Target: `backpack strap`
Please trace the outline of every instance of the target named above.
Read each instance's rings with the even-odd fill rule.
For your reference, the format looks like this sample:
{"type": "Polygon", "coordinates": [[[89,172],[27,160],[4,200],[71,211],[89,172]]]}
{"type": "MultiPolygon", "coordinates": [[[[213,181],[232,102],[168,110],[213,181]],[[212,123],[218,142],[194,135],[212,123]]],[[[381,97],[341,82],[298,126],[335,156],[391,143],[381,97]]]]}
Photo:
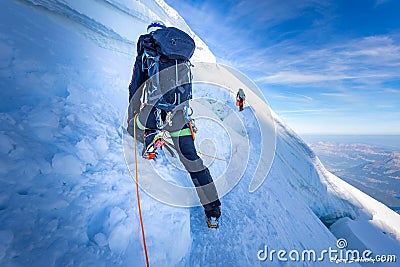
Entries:
{"type": "Polygon", "coordinates": [[[156,56],[151,55],[145,50],[142,56],[142,72],[143,72],[147,71],[147,75],[148,75],[150,79],[150,83],[146,84],[145,89],[146,98],[146,102],[148,101],[152,103],[157,101],[162,95],[161,89],[159,88],[160,82],[160,75],[159,66],[160,56],[158,55],[154,55],[156,56]]]}

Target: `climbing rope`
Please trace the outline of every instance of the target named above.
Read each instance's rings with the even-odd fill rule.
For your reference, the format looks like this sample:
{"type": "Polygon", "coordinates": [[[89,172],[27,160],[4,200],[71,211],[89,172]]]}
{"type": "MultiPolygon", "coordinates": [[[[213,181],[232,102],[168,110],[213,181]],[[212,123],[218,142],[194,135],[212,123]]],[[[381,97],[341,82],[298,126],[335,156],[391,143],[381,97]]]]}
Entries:
{"type": "Polygon", "coordinates": [[[141,209],[139,192],[139,188],[138,177],[139,179],[138,172],[138,162],[136,146],[137,141],[136,134],[136,125],[137,113],[134,118],[135,123],[134,124],[134,153],[135,165],[135,169],[136,181],[135,179],[136,187],[136,192],[137,198],[138,210],[140,222],[144,251],[145,254],[146,266],[149,267],[149,261],[146,243],[146,241],[143,222],[141,209]]]}
{"type": "MultiPolygon", "coordinates": [[[[227,160],[225,159],[219,158],[205,153],[198,151],[197,152],[197,153],[211,158],[222,161],[227,162],[227,160]]],[[[229,161],[232,160],[233,156],[239,151],[236,150],[238,150],[237,146],[235,150],[230,157],[229,161]]]]}
{"type": "Polygon", "coordinates": [[[188,122],[190,131],[192,136],[193,141],[195,141],[195,133],[193,127],[192,122],[190,119],[188,122]]]}
{"type": "Polygon", "coordinates": [[[197,153],[202,155],[205,156],[218,160],[226,162],[226,160],[221,158],[219,158],[215,156],[210,155],[199,151],[197,151],[197,153]]]}

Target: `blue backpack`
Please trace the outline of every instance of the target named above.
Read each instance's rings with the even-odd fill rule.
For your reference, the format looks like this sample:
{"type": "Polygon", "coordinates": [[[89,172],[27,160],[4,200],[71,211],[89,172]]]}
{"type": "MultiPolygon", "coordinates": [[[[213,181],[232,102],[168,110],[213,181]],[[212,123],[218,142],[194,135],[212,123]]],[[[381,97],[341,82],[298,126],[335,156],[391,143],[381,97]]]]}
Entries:
{"type": "Polygon", "coordinates": [[[145,102],[149,105],[151,105],[166,112],[170,112],[177,109],[177,107],[188,106],[188,102],[192,97],[192,76],[190,59],[195,51],[195,42],[190,36],[181,30],[173,27],[168,27],[163,29],[159,29],[151,33],[144,42],[144,51],[142,57],[142,71],[146,70],[149,77],[148,83],[145,88],[145,102]]]}

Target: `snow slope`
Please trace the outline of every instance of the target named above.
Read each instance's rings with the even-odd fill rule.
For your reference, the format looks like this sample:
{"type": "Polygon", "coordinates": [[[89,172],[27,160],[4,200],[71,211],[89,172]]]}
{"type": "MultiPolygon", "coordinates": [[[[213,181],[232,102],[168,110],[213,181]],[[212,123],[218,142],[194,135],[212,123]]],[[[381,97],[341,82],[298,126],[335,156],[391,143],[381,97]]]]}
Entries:
{"type": "MultiPolygon", "coordinates": [[[[197,48],[194,60],[214,62],[215,58],[204,43],[191,31],[182,18],[162,1],[97,0],[93,1],[49,0],[0,1],[0,98],[0,266],[139,266],[144,264],[136,204],[135,187],[125,161],[123,146],[133,152],[132,139],[123,139],[124,116],[127,105],[127,86],[130,80],[137,38],[152,19],[162,19],[168,24],[182,28],[195,37],[197,48]]],[[[248,107],[240,114],[234,113],[233,95],[227,91],[204,85],[195,88],[196,97],[204,99],[196,104],[196,112],[209,115],[197,120],[199,131],[196,142],[199,149],[228,161],[214,160],[204,157],[215,179],[225,174],[240,171],[229,166],[229,160],[248,159],[242,178],[235,188],[223,197],[221,228],[215,231],[206,229],[202,207],[180,208],[163,204],[141,191],[143,215],[151,265],[160,266],[254,266],[292,266],[297,262],[279,262],[275,254],[274,260],[259,261],[257,253],[267,246],[271,250],[314,250],[319,252],[329,248],[337,249],[336,242],[339,237],[346,238],[351,249],[370,249],[375,253],[400,255],[400,216],[375,200],[327,172],[314,154],[297,135],[273,113],[276,129],[276,153],[268,177],[256,191],[248,192],[259,159],[262,127],[273,127],[258,119],[257,111],[265,105],[248,107]],[[233,123],[238,117],[244,123],[242,128],[233,123]],[[228,127],[221,127],[222,120],[228,127]]],[[[164,180],[183,186],[191,187],[188,175],[180,169],[179,163],[164,155],[155,162],[139,162],[140,166],[150,164],[162,173],[164,180]]],[[[303,266],[337,266],[326,257],[323,263],[310,261],[296,263],[303,266]]],[[[153,175],[152,171],[142,168],[141,178],[153,175]]]]}

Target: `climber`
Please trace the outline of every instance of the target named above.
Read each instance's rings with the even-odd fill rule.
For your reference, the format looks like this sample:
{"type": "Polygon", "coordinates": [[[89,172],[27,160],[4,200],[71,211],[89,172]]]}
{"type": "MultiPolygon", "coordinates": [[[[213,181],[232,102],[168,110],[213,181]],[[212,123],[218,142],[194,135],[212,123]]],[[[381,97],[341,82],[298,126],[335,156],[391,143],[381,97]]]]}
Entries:
{"type": "Polygon", "coordinates": [[[195,48],[194,40],[186,33],[174,27],[167,27],[162,21],[153,21],[147,28],[147,33],[139,37],[137,44],[137,54],[134,66],[132,78],[129,87],[128,132],[132,135],[135,126],[140,134],[138,140],[143,142],[143,148],[142,157],[152,159],[157,156],[158,150],[162,148],[164,143],[163,132],[169,132],[180,160],[189,173],[205,212],[209,228],[216,228],[221,214],[220,208],[221,204],[218,194],[209,170],[198,155],[195,147],[190,116],[190,110],[189,101],[192,97],[192,79],[190,59],[194,52],[195,48]]]}
{"type": "Polygon", "coordinates": [[[236,97],[236,104],[239,108],[239,111],[243,111],[243,107],[244,103],[246,97],[244,92],[242,88],[239,88],[239,90],[236,97]]]}

